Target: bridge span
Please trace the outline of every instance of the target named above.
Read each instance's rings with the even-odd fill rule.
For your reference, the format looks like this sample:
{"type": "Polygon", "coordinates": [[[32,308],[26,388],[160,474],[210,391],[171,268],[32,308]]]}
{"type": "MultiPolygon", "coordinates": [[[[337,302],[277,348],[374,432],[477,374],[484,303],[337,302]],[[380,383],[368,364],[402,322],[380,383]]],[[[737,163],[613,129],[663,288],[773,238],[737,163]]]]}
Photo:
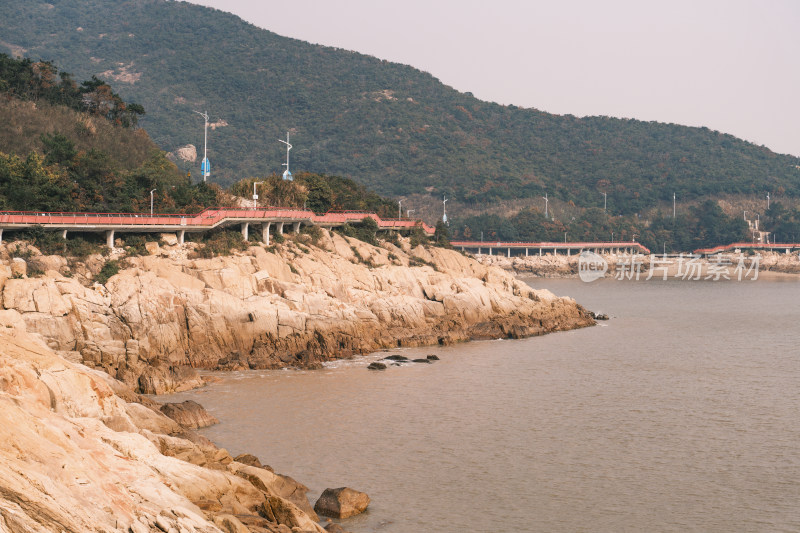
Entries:
{"type": "Polygon", "coordinates": [[[38,212],[0,211],[0,244],[5,231],[18,231],[40,225],[47,230],[59,231],[66,240],[69,232],[105,232],[107,245],[113,248],[115,233],[176,233],[179,243],[183,244],[186,233],[201,233],[228,226],[239,226],[242,235],[247,241],[251,229],[261,232],[261,240],[269,246],[271,234],[283,234],[286,225],[297,233],[302,225],[314,225],[327,228],[339,227],[347,223],[359,224],[367,217],[376,221],[379,230],[412,231],[418,226],[428,235],[434,235],[435,228],[421,222],[409,219],[383,219],[376,214],[360,211],[335,211],[320,215],[305,209],[265,207],[261,208],[210,208],[196,214],[154,214],[38,212]]]}
{"type": "Polygon", "coordinates": [[[541,256],[548,253],[568,255],[579,254],[584,251],[589,251],[600,254],[650,254],[650,250],[638,242],[521,242],[452,241],[452,246],[459,249],[479,254],[485,253],[489,255],[506,254],[508,258],[513,255],[522,256],[536,255],[541,256]]]}
{"type": "Polygon", "coordinates": [[[737,242],[726,245],[709,248],[698,249],[694,251],[695,254],[707,256],[706,257],[730,252],[739,253],[743,250],[753,251],[764,250],[789,254],[794,251],[800,250],[800,243],[759,243],[737,242]]]}

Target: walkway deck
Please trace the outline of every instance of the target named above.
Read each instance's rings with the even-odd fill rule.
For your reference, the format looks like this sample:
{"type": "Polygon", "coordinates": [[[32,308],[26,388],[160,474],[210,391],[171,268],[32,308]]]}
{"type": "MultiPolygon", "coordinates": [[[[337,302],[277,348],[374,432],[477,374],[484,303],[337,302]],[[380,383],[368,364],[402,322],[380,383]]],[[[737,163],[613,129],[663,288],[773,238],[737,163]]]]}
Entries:
{"type": "Polygon", "coordinates": [[[698,249],[693,252],[696,254],[708,256],[721,253],[736,252],[743,250],[764,250],[790,253],[796,250],[800,250],[800,243],[757,243],[739,242],[711,248],[698,249]]]}
{"type": "Polygon", "coordinates": [[[246,240],[251,225],[257,225],[262,232],[262,240],[269,245],[270,230],[274,224],[274,232],[283,233],[284,225],[291,225],[294,231],[298,231],[303,224],[329,228],[341,226],[347,223],[359,223],[366,217],[372,218],[381,230],[412,231],[418,224],[426,234],[433,235],[434,227],[411,219],[383,219],[374,213],[355,211],[330,212],[323,215],[316,215],[311,210],[267,207],[263,208],[209,208],[197,214],[153,214],[34,212],[0,211],[0,243],[4,230],[20,230],[39,225],[49,230],[61,231],[65,239],[68,232],[105,232],[109,246],[113,246],[114,232],[175,232],[182,244],[186,232],[200,233],[231,225],[239,225],[246,240]]]}
{"type": "Polygon", "coordinates": [[[501,254],[504,250],[507,256],[522,255],[529,256],[531,251],[540,256],[547,253],[570,255],[574,252],[579,254],[584,251],[590,251],[603,254],[630,254],[634,253],[649,254],[651,250],[636,242],[505,242],[462,241],[452,241],[451,245],[464,251],[472,251],[479,254],[484,253],[495,255],[497,249],[501,254]]]}

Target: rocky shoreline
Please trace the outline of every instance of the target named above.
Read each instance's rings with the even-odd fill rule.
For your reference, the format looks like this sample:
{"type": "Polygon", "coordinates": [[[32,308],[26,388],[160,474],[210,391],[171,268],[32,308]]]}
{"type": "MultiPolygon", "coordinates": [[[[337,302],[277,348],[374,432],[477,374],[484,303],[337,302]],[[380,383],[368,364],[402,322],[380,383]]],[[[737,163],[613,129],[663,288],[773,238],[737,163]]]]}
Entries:
{"type": "MultiPolygon", "coordinates": [[[[508,257],[500,255],[475,255],[476,260],[485,266],[494,266],[519,275],[548,278],[562,278],[579,277],[579,255],[556,255],[552,254],[508,257]]],[[[642,274],[639,279],[647,278],[652,263],[658,268],[658,272],[654,272],[654,277],[663,277],[662,267],[668,262],[666,269],[668,277],[679,277],[685,274],[698,274],[703,278],[711,274],[714,278],[716,266],[723,262],[727,268],[729,277],[733,274],[740,256],[744,259],[746,267],[750,266],[753,260],[753,255],[727,254],[718,259],[697,258],[692,260],[697,269],[690,272],[688,266],[691,257],[687,254],[679,267],[679,258],[670,256],[665,260],[659,253],[651,256],[636,256],[642,274]]],[[[788,254],[776,252],[760,251],[758,263],[759,275],[765,277],[800,275],[800,258],[796,252],[788,254]]],[[[604,254],[600,256],[607,264],[606,278],[623,277],[631,280],[632,266],[636,268],[631,255],[604,254]]]]}
{"type": "MultiPolygon", "coordinates": [[[[91,282],[92,273],[104,263],[98,257],[70,267],[62,257],[35,255],[27,260],[44,273],[38,277],[14,274],[22,259],[12,257],[13,242],[0,251],[0,258],[9,266],[0,269],[3,321],[23,320],[28,331],[69,360],[106,371],[139,393],[156,394],[189,389],[202,384],[195,369],[231,370],[294,367],[316,368],[324,361],[393,347],[446,344],[479,338],[523,337],[592,324],[589,314],[569,298],[556,298],[551,292],[534,290],[500,269],[487,267],[452,250],[418,246],[412,250],[407,240],[375,246],[326,231],[315,245],[300,237],[266,249],[258,245],[236,255],[206,259],[191,258],[192,246],[149,244],[150,255],[124,258],[128,265],[102,285],[91,282]]],[[[109,259],[117,258],[123,251],[117,250],[109,259]]]]}
{"type": "MultiPolygon", "coordinates": [[[[488,267],[449,249],[411,247],[407,241],[376,246],[325,232],[316,244],[299,236],[269,249],[255,246],[233,256],[208,259],[191,258],[192,246],[148,243],[149,256],[124,258],[120,249],[107,258],[94,257],[80,263],[43,255],[18,242],[0,247],[0,290],[3,308],[0,319],[0,529],[21,533],[44,531],[195,532],[261,532],[342,531],[335,523],[323,530],[301,484],[266,468],[253,456],[232,457],[193,430],[215,421],[197,405],[160,405],[140,394],[182,390],[203,384],[195,369],[279,368],[287,365],[313,368],[328,360],[392,347],[450,343],[475,338],[520,337],[592,325],[592,315],[571,299],[532,289],[500,269],[488,267]],[[128,264],[103,285],[91,282],[106,261],[117,259],[128,264]],[[27,257],[17,257],[21,245],[27,257]]],[[[370,498],[343,488],[330,491],[363,506],[370,498]]],[[[338,509],[339,503],[326,502],[324,507],[338,509]]]]}

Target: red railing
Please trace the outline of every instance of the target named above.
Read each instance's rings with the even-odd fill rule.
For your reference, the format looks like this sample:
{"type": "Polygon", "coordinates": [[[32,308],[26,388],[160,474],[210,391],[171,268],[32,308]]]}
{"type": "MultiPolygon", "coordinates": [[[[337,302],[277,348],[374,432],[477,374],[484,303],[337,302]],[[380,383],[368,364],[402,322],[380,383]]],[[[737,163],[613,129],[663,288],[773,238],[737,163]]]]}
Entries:
{"type": "Polygon", "coordinates": [[[203,227],[211,228],[227,220],[240,221],[259,221],[267,219],[279,219],[278,221],[336,225],[353,221],[357,222],[368,216],[377,222],[379,229],[412,228],[419,224],[426,233],[433,234],[434,228],[426,224],[406,219],[381,219],[377,214],[358,211],[340,212],[331,212],[318,216],[308,209],[273,207],[262,208],[208,208],[198,214],[155,214],[105,213],[45,212],[0,211],[0,225],[55,225],[62,226],[66,225],[141,226],[188,226],[196,228],[203,227]]]}
{"type": "Polygon", "coordinates": [[[514,242],[492,241],[451,241],[452,246],[458,246],[474,248],[478,247],[489,248],[498,248],[502,247],[511,248],[546,248],[567,249],[616,248],[633,247],[637,248],[644,253],[650,254],[650,250],[640,243],[636,242],[534,242],[514,242]]]}

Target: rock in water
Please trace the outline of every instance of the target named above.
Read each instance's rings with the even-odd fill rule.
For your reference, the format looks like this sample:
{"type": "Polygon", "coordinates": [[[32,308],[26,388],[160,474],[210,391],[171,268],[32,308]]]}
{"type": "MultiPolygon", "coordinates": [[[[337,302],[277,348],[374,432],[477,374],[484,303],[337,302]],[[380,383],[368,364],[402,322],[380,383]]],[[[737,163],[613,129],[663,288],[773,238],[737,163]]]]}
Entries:
{"type": "Polygon", "coordinates": [[[427,355],[427,359],[430,360],[440,360],[440,358],[436,355],[434,355],[430,354],[432,355],[427,355]]]}
{"type": "Polygon", "coordinates": [[[206,427],[219,423],[218,419],[209,414],[199,403],[191,400],[187,400],[181,403],[166,403],[160,407],[161,412],[177,422],[183,427],[191,429],[197,429],[206,427]]]}
{"type": "Polygon", "coordinates": [[[609,320],[609,316],[606,314],[599,314],[595,316],[596,320],[609,320]]]}
{"type": "Polygon", "coordinates": [[[400,361],[408,361],[408,357],[407,357],[400,355],[391,355],[384,358],[385,360],[400,361]]]}
{"type": "Polygon", "coordinates": [[[378,362],[372,362],[367,368],[367,369],[372,370],[384,370],[387,368],[386,364],[378,362]]]}
{"type": "Polygon", "coordinates": [[[332,522],[332,523],[329,524],[325,526],[325,530],[329,533],[349,533],[348,531],[343,528],[338,524],[332,522]]]}
{"type": "Polygon", "coordinates": [[[365,493],[361,492],[345,487],[333,489],[329,488],[325,490],[315,504],[314,509],[318,514],[335,518],[345,518],[362,513],[370,503],[370,497],[365,493]]]}
{"type": "Polygon", "coordinates": [[[414,359],[413,362],[416,363],[422,363],[431,364],[432,362],[433,361],[427,358],[425,359],[419,358],[421,359],[414,359]]]}

